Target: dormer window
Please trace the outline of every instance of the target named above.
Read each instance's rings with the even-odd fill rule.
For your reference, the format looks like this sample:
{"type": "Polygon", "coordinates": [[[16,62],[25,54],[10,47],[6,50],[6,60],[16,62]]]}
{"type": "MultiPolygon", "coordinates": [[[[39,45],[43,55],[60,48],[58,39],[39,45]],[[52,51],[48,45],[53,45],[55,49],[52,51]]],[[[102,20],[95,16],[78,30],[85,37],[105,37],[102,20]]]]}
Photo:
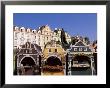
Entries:
{"type": "Polygon", "coordinates": [[[21,28],[21,33],[23,31],[21,28]]]}
{"type": "Polygon", "coordinates": [[[15,27],[15,30],[18,30],[18,27],[15,27]]]}
{"type": "Polygon", "coordinates": [[[27,32],[30,32],[30,29],[27,29],[27,32]]]}

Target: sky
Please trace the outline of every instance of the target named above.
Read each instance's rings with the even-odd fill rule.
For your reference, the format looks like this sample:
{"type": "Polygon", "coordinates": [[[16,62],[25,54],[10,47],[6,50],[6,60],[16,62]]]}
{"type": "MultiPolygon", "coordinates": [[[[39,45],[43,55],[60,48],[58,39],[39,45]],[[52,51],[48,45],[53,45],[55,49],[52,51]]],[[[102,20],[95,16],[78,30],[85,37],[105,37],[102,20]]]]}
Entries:
{"type": "Polygon", "coordinates": [[[40,27],[44,25],[49,25],[52,30],[54,30],[56,28],[62,28],[72,36],[76,36],[77,35],[85,37],[85,36],[89,38],[91,42],[92,41],[97,40],[97,14],[95,13],[14,13],[13,16],[13,25],[15,26],[29,28],[34,29],[38,29],[38,27],[40,27]]]}

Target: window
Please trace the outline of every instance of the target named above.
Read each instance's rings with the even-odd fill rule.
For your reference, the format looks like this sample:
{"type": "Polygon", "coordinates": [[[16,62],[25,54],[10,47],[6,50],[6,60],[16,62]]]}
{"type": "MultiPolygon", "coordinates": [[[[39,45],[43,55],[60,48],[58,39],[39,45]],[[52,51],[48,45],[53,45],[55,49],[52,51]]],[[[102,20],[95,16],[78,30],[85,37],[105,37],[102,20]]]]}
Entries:
{"type": "Polygon", "coordinates": [[[48,41],[48,36],[47,39],[48,41]]]}
{"type": "Polygon", "coordinates": [[[51,49],[49,49],[49,52],[51,52],[51,49]]]}
{"type": "Polygon", "coordinates": [[[32,49],[29,49],[29,53],[32,53],[32,49]]]}
{"type": "Polygon", "coordinates": [[[29,53],[29,49],[28,50],[27,48],[26,53],[29,53]]]}
{"type": "Polygon", "coordinates": [[[15,39],[14,44],[17,45],[17,40],[16,41],[15,39]]]}
{"type": "Polygon", "coordinates": [[[57,49],[55,49],[55,52],[57,52],[57,49]]]}
{"type": "Polygon", "coordinates": [[[17,33],[15,33],[15,37],[17,37],[17,33]]]}
{"type": "Polygon", "coordinates": [[[24,37],[19,38],[22,40],[20,41],[24,41],[24,37]]]}
{"type": "Polygon", "coordinates": [[[77,51],[77,48],[74,48],[74,51],[77,51]]]}

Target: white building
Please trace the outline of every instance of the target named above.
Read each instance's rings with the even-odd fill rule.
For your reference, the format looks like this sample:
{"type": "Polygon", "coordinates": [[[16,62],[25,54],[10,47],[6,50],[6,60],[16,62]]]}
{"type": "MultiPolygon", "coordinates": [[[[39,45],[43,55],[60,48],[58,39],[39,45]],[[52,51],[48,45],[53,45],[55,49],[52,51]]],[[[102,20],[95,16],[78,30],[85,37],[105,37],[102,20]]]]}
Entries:
{"type": "Polygon", "coordinates": [[[38,41],[38,45],[40,45],[42,49],[43,50],[45,46],[45,43],[46,45],[48,41],[49,42],[52,40],[53,32],[48,25],[40,27],[39,28],[37,31],[39,37],[38,41]]]}
{"type": "Polygon", "coordinates": [[[53,39],[51,40],[60,41],[61,43],[61,29],[58,29],[56,27],[53,33],[53,39]]]}
{"type": "Polygon", "coordinates": [[[21,46],[25,44],[27,42],[35,43],[38,44],[38,33],[37,35],[36,30],[32,30],[28,28],[26,30],[24,27],[20,27],[20,28],[16,26],[15,28],[14,26],[14,48],[21,48],[21,46]]]}
{"type": "Polygon", "coordinates": [[[71,37],[66,31],[65,33],[65,37],[68,44],[71,42],[71,37]]]}
{"type": "MultiPolygon", "coordinates": [[[[61,43],[61,29],[54,28],[56,29],[53,31],[51,29],[48,25],[45,26],[39,27],[39,29],[35,29],[33,30],[29,28],[20,27],[14,26],[14,48],[22,48],[20,47],[26,43],[26,42],[30,42],[38,45],[41,46],[42,52],[44,49],[46,43],[47,45],[47,42],[50,42],[52,40],[56,41],[60,41],[61,43]]],[[[65,36],[68,43],[71,42],[71,36],[67,33],[65,31],[65,36]]]]}

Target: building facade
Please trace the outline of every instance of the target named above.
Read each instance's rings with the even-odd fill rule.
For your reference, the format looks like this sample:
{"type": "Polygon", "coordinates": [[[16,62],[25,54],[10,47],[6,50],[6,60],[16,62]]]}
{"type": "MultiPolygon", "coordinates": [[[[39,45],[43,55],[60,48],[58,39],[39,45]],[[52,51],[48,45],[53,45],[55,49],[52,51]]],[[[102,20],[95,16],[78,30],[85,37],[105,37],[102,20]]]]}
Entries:
{"type": "Polygon", "coordinates": [[[43,51],[44,49],[45,43],[46,45],[48,41],[49,42],[52,40],[53,32],[48,25],[40,27],[39,28],[37,31],[37,32],[39,36],[39,38],[38,43],[39,41],[38,45],[40,45],[43,51]]]}
{"type": "Polygon", "coordinates": [[[15,58],[14,61],[15,68],[14,71],[15,73],[13,74],[18,75],[40,75],[41,73],[40,69],[41,65],[41,55],[42,57],[41,51],[41,47],[36,44],[32,44],[29,42],[27,42],[23,45],[22,45],[21,49],[16,50],[16,55],[13,57],[15,58]]]}
{"type": "Polygon", "coordinates": [[[66,31],[65,33],[65,37],[68,44],[71,42],[71,37],[66,31]]]}
{"type": "Polygon", "coordinates": [[[81,40],[79,40],[79,41],[74,44],[76,45],[71,45],[70,49],[66,52],[68,52],[68,73],[66,74],[71,75],[77,75],[78,74],[83,75],[87,74],[85,75],[92,75],[96,74],[94,63],[94,58],[95,60],[93,53],[93,48],[89,45],[88,45],[81,40]],[[83,71],[80,70],[84,69],[83,70],[83,71]],[[79,71],[81,72],[78,72],[79,71]]]}
{"type": "Polygon", "coordinates": [[[42,59],[42,69],[43,67],[42,72],[44,73],[49,71],[50,72],[61,72],[62,75],[64,75],[66,63],[66,51],[63,49],[61,44],[59,43],[61,42],[52,41],[49,43],[47,43],[46,47],[44,49],[43,53],[44,57],[42,59]]]}
{"type": "Polygon", "coordinates": [[[52,41],[48,43],[45,48],[43,52],[44,57],[44,61],[45,61],[50,57],[55,55],[56,56],[63,62],[65,62],[65,58],[64,60],[66,53],[67,52],[63,49],[61,44],[55,41],[52,41]]]}
{"type": "MultiPolygon", "coordinates": [[[[13,28],[14,32],[14,49],[19,48],[19,50],[22,46],[23,45],[27,42],[31,42],[32,44],[36,44],[40,46],[41,46],[42,51],[43,51],[46,44],[52,40],[56,41],[60,41],[61,43],[61,29],[55,28],[55,29],[53,32],[52,30],[47,24],[46,26],[42,26],[37,29],[31,30],[33,29],[27,28],[14,26],[14,30],[13,28]]],[[[65,36],[67,43],[71,42],[71,36],[67,33],[65,31],[65,36]]]]}

